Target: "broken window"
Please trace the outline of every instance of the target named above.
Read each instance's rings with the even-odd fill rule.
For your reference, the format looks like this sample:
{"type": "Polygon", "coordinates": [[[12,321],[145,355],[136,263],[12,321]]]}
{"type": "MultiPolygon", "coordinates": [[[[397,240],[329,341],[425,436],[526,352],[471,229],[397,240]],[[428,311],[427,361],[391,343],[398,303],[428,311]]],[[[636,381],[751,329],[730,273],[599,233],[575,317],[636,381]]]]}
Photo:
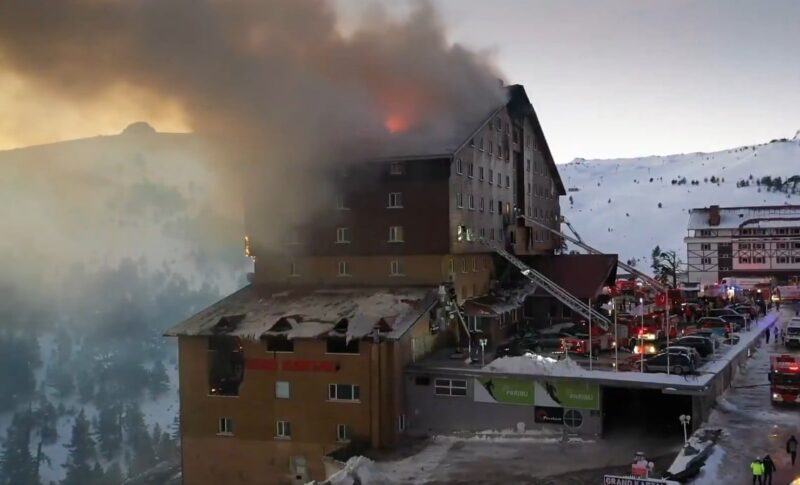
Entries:
{"type": "Polygon", "coordinates": [[[463,225],[459,225],[458,227],[457,225],[457,241],[460,242],[464,242],[468,240],[468,230],[467,226],[463,225]]]}
{"type": "Polygon", "coordinates": [[[238,396],[239,388],[244,376],[244,354],[239,338],[230,336],[211,336],[208,340],[209,384],[209,394],[221,396],[238,396]]]}
{"type": "MultiPolygon", "coordinates": [[[[286,336],[280,335],[278,336],[266,336],[262,338],[268,352],[293,352],[294,350],[293,340],[289,339],[286,336]]],[[[272,331],[282,331],[275,329],[274,325],[272,331]]]]}
{"type": "Polygon", "coordinates": [[[360,354],[359,341],[353,338],[348,344],[346,337],[331,336],[327,338],[326,347],[326,352],[333,354],[360,354]]]}

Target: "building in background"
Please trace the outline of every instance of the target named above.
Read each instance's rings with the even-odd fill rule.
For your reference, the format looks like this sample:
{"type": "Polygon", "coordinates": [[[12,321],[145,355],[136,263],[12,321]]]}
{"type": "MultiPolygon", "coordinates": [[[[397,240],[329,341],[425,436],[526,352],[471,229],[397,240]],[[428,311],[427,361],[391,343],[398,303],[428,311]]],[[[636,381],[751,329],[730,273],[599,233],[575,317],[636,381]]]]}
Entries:
{"type": "Polygon", "coordinates": [[[557,228],[560,224],[559,197],[566,193],[533,108],[522,86],[508,87],[508,101],[480,120],[464,120],[461,134],[423,147],[404,137],[365,154],[331,174],[333,189],[326,209],[277,236],[268,224],[268,208],[247,205],[247,252],[256,260],[252,284],[170,329],[166,334],[179,338],[180,391],[183,477],[186,484],[225,483],[300,483],[325,478],[326,456],[341,448],[384,447],[395,444],[411,420],[404,408],[403,369],[443,345],[469,346],[460,327],[452,324],[440,305],[439,284],[449,281],[472,329],[485,322],[491,345],[507,337],[523,317],[524,298],[534,289],[500,284],[508,279],[508,265],[479,240],[495,241],[517,256],[553,256],[563,242],[519,215],[535,219],[557,228]]]}
{"type": "Polygon", "coordinates": [[[785,282],[800,274],[800,205],[740,207],[721,207],[713,205],[707,208],[697,208],[690,211],[687,236],[685,240],[687,248],[687,283],[699,283],[701,288],[718,283],[723,279],[734,278],[774,278],[780,282],[785,282]]]}

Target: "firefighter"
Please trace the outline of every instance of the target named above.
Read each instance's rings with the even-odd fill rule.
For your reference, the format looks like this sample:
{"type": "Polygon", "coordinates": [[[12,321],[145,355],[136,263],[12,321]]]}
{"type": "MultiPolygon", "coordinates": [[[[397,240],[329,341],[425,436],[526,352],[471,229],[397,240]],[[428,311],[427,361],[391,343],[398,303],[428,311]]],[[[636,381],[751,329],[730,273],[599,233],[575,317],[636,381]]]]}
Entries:
{"type": "Polygon", "coordinates": [[[791,459],[792,466],[794,467],[797,453],[798,441],[793,434],[787,441],[786,446],[786,452],[790,455],[791,459]]]}
{"type": "Polygon", "coordinates": [[[763,485],[762,478],[764,471],[764,466],[760,459],[761,458],[756,457],[750,465],[751,470],[752,474],[752,484],[754,485],[758,484],[759,485],[763,485]]]}

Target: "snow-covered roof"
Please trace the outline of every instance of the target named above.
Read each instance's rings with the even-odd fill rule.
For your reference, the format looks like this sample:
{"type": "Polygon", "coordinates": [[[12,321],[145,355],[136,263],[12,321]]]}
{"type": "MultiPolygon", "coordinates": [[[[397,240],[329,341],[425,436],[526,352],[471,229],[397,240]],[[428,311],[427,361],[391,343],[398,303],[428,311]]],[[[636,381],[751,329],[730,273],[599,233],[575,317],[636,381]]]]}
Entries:
{"type": "Polygon", "coordinates": [[[343,335],[349,340],[367,336],[377,327],[382,336],[388,338],[398,338],[438,301],[435,287],[303,289],[284,290],[280,291],[249,285],[176,325],[165,333],[169,336],[230,335],[253,339],[266,335],[282,335],[288,338],[313,338],[322,336],[334,331],[334,327],[346,320],[347,330],[343,335]]]}
{"type": "Polygon", "coordinates": [[[720,223],[713,226],[709,224],[709,208],[699,208],[691,209],[688,226],[688,230],[713,229],[733,229],[745,226],[754,228],[765,227],[782,227],[797,226],[800,218],[800,206],[794,205],[786,205],[784,206],[740,207],[727,207],[719,208],[720,218],[720,223]],[[789,220],[778,220],[784,218],[789,220]]]}

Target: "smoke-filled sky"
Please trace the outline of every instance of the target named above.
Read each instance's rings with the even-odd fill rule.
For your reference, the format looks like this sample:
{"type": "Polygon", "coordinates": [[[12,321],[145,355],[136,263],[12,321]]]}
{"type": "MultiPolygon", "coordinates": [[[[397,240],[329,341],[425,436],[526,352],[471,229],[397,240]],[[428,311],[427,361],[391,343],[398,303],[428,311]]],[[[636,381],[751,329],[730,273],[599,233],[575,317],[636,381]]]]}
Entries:
{"type": "MultiPolygon", "coordinates": [[[[574,157],[609,157],[719,149],[793,134],[800,126],[800,61],[797,56],[800,43],[800,3],[793,0],[746,1],[730,0],[647,2],[636,0],[500,0],[492,2],[465,0],[437,0],[432,3],[441,14],[447,39],[491,54],[506,81],[526,84],[558,162],[565,162],[574,157]]],[[[0,149],[117,131],[132,121],[145,118],[162,131],[198,129],[197,113],[188,113],[180,98],[142,85],[153,69],[163,70],[161,83],[177,82],[170,57],[191,52],[199,58],[221,54],[217,40],[242,23],[260,28],[240,30],[237,41],[260,53],[266,44],[291,49],[287,55],[308,54],[322,44],[327,56],[332,26],[346,32],[358,31],[364,13],[374,9],[374,0],[339,0],[327,10],[324,2],[232,2],[249,6],[221,22],[213,11],[225,2],[82,0],[5,0],[0,3],[0,136],[0,149]],[[139,38],[141,47],[163,52],[146,65],[131,56],[131,43],[122,39],[127,35],[139,38]],[[196,29],[193,44],[173,45],[167,30],[196,29]],[[127,76],[113,76],[113,83],[98,89],[121,66],[127,76]],[[146,22],[147,28],[129,28],[146,22]],[[115,8],[125,2],[129,8],[115,8]]],[[[404,17],[418,2],[411,0],[382,0],[394,15],[404,17]]],[[[198,70],[196,76],[218,75],[215,82],[225,84],[225,73],[243,73],[228,63],[213,72],[198,70]]],[[[358,49],[351,49],[345,59],[337,58],[339,69],[357,70],[358,49]]],[[[231,79],[230,86],[240,89],[264,75],[257,69],[247,68],[248,79],[231,79]]],[[[390,33],[373,18],[372,43],[390,33]]],[[[266,99],[282,98],[282,85],[274,81],[275,96],[266,99]]],[[[421,15],[411,25],[422,25],[431,15],[421,15]]],[[[275,66],[281,54],[267,48],[275,66]]],[[[406,68],[401,64],[390,75],[400,74],[406,68]]],[[[373,77],[372,83],[385,83],[387,78],[373,77]]],[[[371,65],[390,66],[372,58],[371,65]]],[[[420,56],[427,46],[415,45],[420,56]]],[[[238,55],[231,63],[247,62],[238,55]]],[[[452,71],[454,79],[464,74],[452,71]]]]}

